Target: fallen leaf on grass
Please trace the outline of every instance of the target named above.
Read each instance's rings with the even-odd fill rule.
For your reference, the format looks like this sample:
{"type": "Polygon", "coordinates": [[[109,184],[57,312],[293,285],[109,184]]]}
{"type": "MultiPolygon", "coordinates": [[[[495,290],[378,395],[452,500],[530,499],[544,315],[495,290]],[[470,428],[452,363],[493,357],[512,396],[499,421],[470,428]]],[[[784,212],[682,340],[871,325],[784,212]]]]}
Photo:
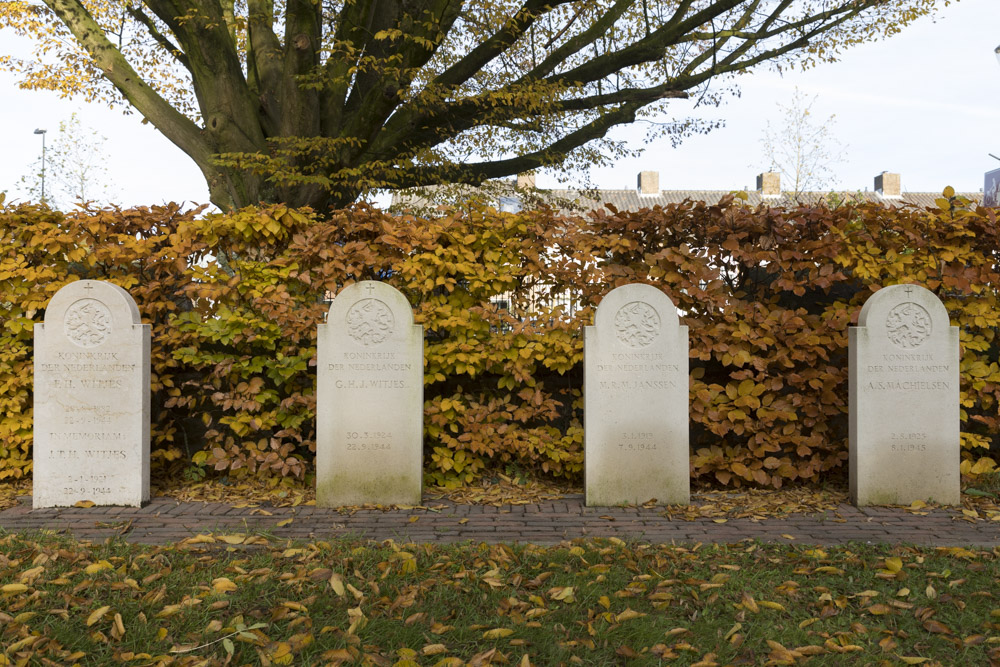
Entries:
{"type": "Polygon", "coordinates": [[[567,604],[575,602],[574,587],[570,586],[566,587],[557,587],[551,588],[548,592],[550,598],[556,600],[562,601],[567,604]]]}
{"type": "Polygon", "coordinates": [[[100,562],[89,564],[84,570],[86,574],[91,575],[95,574],[103,570],[109,569],[113,569],[112,565],[109,561],[105,560],[98,561],[100,562]]]}
{"type": "Polygon", "coordinates": [[[426,645],[421,649],[421,653],[428,656],[431,655],[435,655],[447,652],[447,648],[445,644],[436,643],[438,644],[430,644],[426,645]]]}
{"type": "Polygon", "coordinates": [[[951,629],[943,624],[935,620],[928,620],[923,623],[924,629],[933,634],[953,634],[951,629]]]}
{"type": "Polygon", "coordinates": [[[237,590],[237,585],[228,578],[224,577],[213,579],[212,584],[213,590],[217,593],[224,593],[237,590]]]}
{"type": "Polygon", "coordinates": [[[515,632],[511,629],[505,628],[496,628],[487,631],[483,633],[483,639],[497,639],[509,636],[515,632]]]}
{"type": "Polygon", "coordinates": [[[892,613],[892,608],[886,604],[878,603],[874,604],[867,608],[868,613],[875,615],[884,615],[892,613]]]}
{"type": "Polygon", "coordinates": [[[639,612],[628,608],[626,610],[620,613],[615,616],[615,621],[619,623],[637,618],[645,617],[648,614],[639,612]]]}
{"type": "Polygon", "coordinates": [[[86,621],[87,628],[88,627],[92,626],[103,618],[111,608],[110,606],[102,606],[91,613],[88,617],[86,621]]]}

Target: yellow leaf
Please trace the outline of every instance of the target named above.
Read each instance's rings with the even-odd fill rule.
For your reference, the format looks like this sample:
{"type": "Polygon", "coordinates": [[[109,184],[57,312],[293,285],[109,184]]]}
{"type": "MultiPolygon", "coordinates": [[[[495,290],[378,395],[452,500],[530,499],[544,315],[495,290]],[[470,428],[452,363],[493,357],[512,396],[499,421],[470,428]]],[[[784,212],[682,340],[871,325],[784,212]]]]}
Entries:
{"type": "Polygon", "coordinates": [[[31,584],[36,579],[44,572],[44,566],[36,566],[21,573],[18,578],[21,583],[31,584]]]}
{"type": "Polygon", "coordinates": [[[439,644],[431,644],[425,645],[421,650],[422,655],[434,655],[446,652],[447,650],[446,645],[438,643],[439,644]]]}
{"type": "Polygon", "coordinates": [[[779,611],[786,611],[785,607],[779,603],[770,601],[762,600],[757,603],[759,606],[779,611]]]}
{"type": "Polygon", "coordinates": [[[336,573],[331,576],[330,581],[330,586],[334,591],[337,596],[342,597],[345,595],[345,590],[341,575],[336,573]]]}
{"type": "Polygon", "coordinates": [[[485,639],[497,639],[509,636],[515,632],[511,629],[505,628],[496,628],[484,632],[483,637],[485,639]]]}
{"type": "Polygon", "coordinates": [[[278,527],[284,527],[289,525],[293,522],[294,518],[290,518],[280,521],[275,525],[278,527]]]}
{"type": "Polygon", "coordinates": [[[74,504],[74,507],[83,508],[89,508],[95,506],[95,502],[88,500],[82,500],[84,501],[79,501],[74,504]]]}
{"type": "Polygon", "coordinates": [[[224,535],[216,536],[216,539],[225,543],[233,545],[243,544],[247,536],[233,534],[231,535],[224,535]]]}
{"type": "Polygon", "coordinates": [[[109,569],[113,569],[112,564],[106,560],[102,560],[98,562],[90,564],[84,570],[86,574],[91,575],[95,574],[103,570],[109,569]]]}
{"type": "Polygon", "coordinates": [[[559,600],[568,603],[575,602],[574,587],[556,587],[550,590],[550,597],[555,600],[559,600]]]}
{"type": "Polygon", "coordinates": [[[898,557],[890,557],[885,560],[886,568],[889,572],[894,573],[899,572],[902,568],[902,560],[898,557]]]}
{"type": "Polygon", "coordinates": [[[270,658],[277,664],[285,665],[286,664],[291,664],[293,658],[292,651],[290,644],[286,642],[278,642],[270,652],[270,658]]]}
{"type": "Polygon", "coordinates": [[[160,611],[155,614],[155,618],[168,618],[180,612],[183,606],[179,604],[174,604],[172,605],[167,605],[160,611]]]}
{"type": "Polygon", "coordinates": [[[923,657],[919,657],[903,656],[897,655],[896,657],[906,664],[910,665],[914,665],[923,663],[931,660],[931,658],[923,657]]]}
{"type": "Polygon", "coordinates": [[[225,577],[221,577],[213,580],[212,583],[212,587],[216,593],[224,593],[237,590],[237,585],[229,579],[225,577]]]}
{"type": "Polygon", "coordinates": [[[3,593],[8,594],[15,594],[27,591],[28,587],[23,584],[18,583],[16,584],[7,584],[3,585],[0,589],[3,593]]]}
{"type": "Polygon", "coordinates": [[[85,624],[89,627],[100,621],[107,613],[112,608],[109,606],[102,606],[91,613],[88,617],[85,624]]]}
{"type": "Polygon", "coordinates": [[[635,611],[629,608],[626,609],[626,610],[620,613],[615,616],[615,621],[620,623],[625,621],[643,617],[647,615],[647,614],[635,611]]]}
{"type": "Polygon", "coordinates": [[[610,600],[607,595],[603,595],[598,598],[598,603],[606,609],[610,609],[610,600]]]}

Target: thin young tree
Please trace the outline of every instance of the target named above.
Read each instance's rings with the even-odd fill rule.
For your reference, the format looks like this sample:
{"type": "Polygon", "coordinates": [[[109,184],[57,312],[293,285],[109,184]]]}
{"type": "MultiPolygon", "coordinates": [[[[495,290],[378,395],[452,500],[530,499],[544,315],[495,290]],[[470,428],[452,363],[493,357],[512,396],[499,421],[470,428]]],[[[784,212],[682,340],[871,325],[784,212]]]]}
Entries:
{"type": "Polygon", "coordinates": [[[113,203],[114,186],[106,165],[107,153],[105,147],[107,138],[92,127],[84,125],[75,112],[67,120],[61,121],[57,132],[51,133],[44,160],[44,193],[42,189],[42,157],[37,158],[29,167],[29,172],[20,179],[19,192],[29,200],[43,201],[52,207],[64,209],[75,204],[97,203],[102,204],[113,203]]]}
{"type": "Polygon", "coordinates": [[[773,125],[768,121],[761,140],[762,152],[770,170],[780,172],[784,189],[795,197],[806,191],[823,190],[831,184],[834,176],[833,166],[846,160],[846,146],[837,139],[834,128],[836,118],[833,114],[825,118],[819,118],[812,112],[818,96],[809,97],[796,88],[788,105],[777,104],[782,120],[781,125],[773,125]]]}

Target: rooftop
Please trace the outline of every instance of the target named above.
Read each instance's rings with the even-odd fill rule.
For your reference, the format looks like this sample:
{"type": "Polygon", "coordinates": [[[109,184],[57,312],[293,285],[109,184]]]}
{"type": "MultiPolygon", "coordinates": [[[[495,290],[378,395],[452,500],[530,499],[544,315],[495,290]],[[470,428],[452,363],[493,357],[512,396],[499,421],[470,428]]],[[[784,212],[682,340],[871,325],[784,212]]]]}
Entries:
{"type": "MultiPolygon", "coordinates": [[[[658,172],[645,170],[638,175],[636,189],[584,191],[571,189],[537,189],[532,175],[520,175],[515,183],[510,181],[494,183],[492,187],[476,188],[462,187],[456,189],[439,186],[393,194],[393,209],[435,206],[447,192],[453,196],[475,192],[484,195],[502,210],[518,210],[533,201],[551,203],[566,211],[593,210],[609,203],[618,210],[633,211],[679,203],[689,200],[715,205],[725,196],[745,191],[748,205],[756,207],[762,203],[775,206],[815,205],[820,203],[869,202],[889,206],[934,207],[942,192],[910,192],[902,189],[900,173],[883,172],[874,177],[874,188],[851,191],[823,191],[789,192],[781,190],[780,173],[766,172],[758,175],[756,189],[738,188],[726,190],[660,190],[658,172]]],[[[978,204],[983,202],[983,192],[962,192],[956,194],[978,204]]]]}

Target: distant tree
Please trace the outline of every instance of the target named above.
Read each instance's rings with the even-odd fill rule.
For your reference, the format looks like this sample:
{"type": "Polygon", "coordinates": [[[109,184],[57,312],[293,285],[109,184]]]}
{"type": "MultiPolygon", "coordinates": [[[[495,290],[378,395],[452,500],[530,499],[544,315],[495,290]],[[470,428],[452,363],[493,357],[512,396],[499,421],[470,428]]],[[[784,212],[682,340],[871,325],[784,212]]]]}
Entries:
{"type": "Polygon", "coordinates": [[[643,117],[669,120],[653,127],[672,136],[706,130],[701,120],[666,114],[668,100],[691,96],[714,103],[736,75],[764,66],[783,68],[834,60],[842,50],[895,33],[948,0],[45,0],[0,3],[0,23],[38,45],[33,59],[0,55],[0,65],[20,76],[22,87],[58,90],[105,103],[130,105],[196,162],[207,182],[212,202],[224,210],[265,201],[320,207],[350,203],[371,189],[479,182],[544,167],[605,164],[632,149],[606,137],[611,129],[643,117]]]}
{"type": "Polygon", "coordinates": [[[788,105],[777,104],[784,121],[777,128],[768,121],[761,141],[764,157],[769,165],[769,170],[779,172],[782,177],[782,189],[795,195],[805,191],[826,189],[830,184],[834,174],[832,166],[845,160],[847,146],[839,142],[834,134],[835,114],[825,119],[817,119],[812,112],[817,96],[807,97],[797,87],[788,105]]]}
{"type": "MultiPolygon", "coordinates": [[[[45,202],[54,208],[64,209],[78,203],[112,203],[114,198],[114,187],[106,165],[107,154],[105,147],[107,138],[96,130],[82,123],[75,112],[68,119],[60,122],[57,133],[49,133],[44,160],[45,202]]],[[[30,200],[42,201],[42,155],[29,166],[29,173],[21,178],[19,190],[30,200]]]]}

